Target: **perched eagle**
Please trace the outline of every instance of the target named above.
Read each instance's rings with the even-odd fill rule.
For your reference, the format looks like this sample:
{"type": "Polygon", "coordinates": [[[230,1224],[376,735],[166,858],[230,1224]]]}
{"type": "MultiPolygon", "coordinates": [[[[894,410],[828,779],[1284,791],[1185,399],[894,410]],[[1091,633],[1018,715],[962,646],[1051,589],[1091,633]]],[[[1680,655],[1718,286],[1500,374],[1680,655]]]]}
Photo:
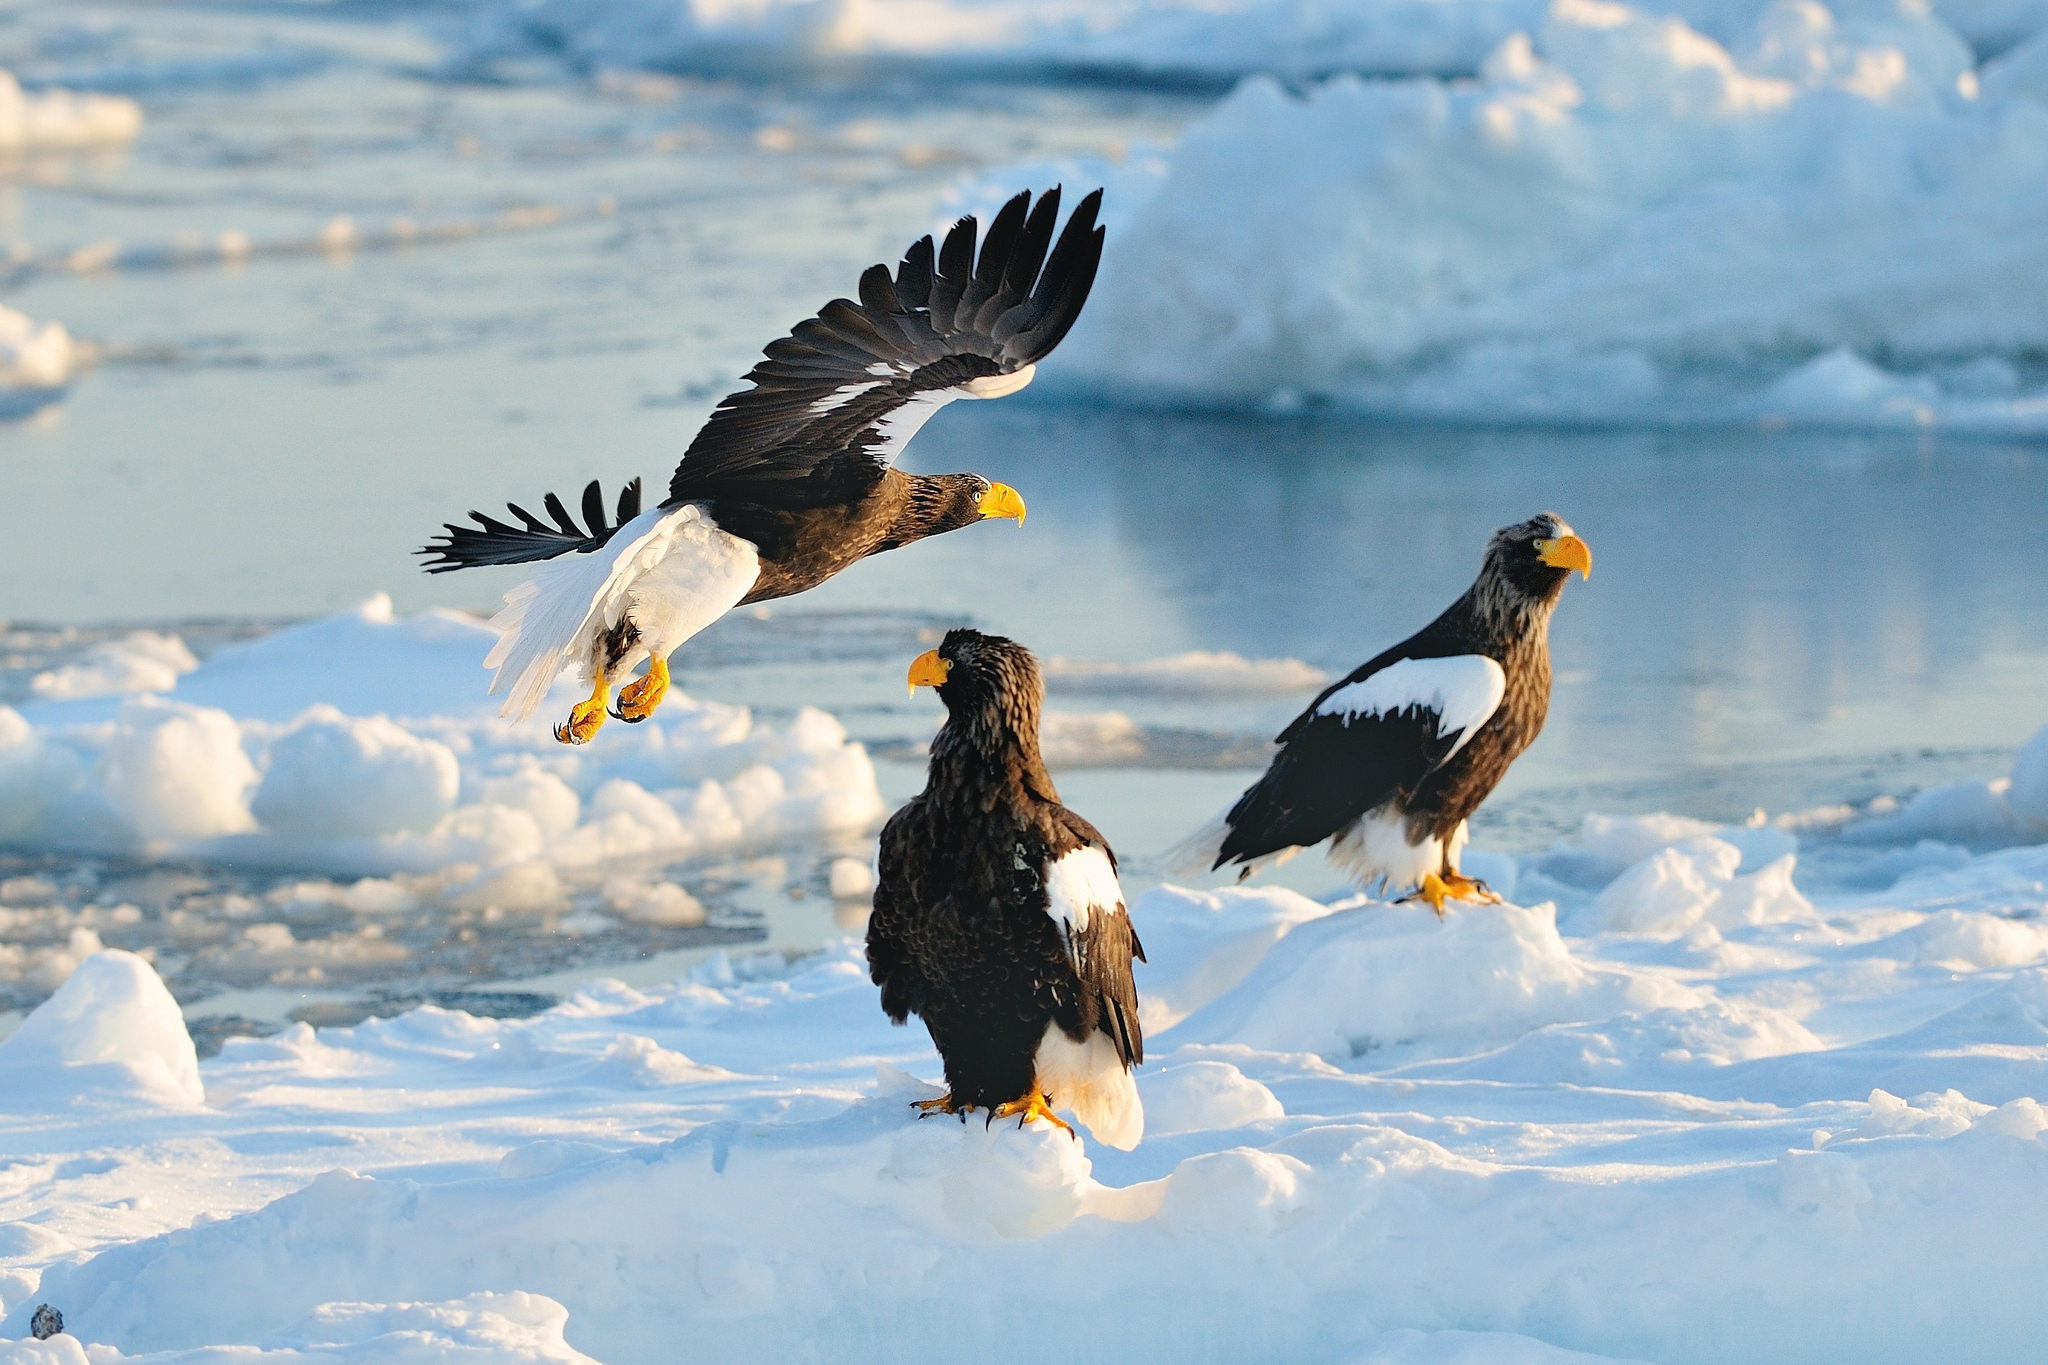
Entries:
{"type": "Polygon", "coordinates": [[[1367,886],[1411,888],[1441,916],[1445,899],[1497,900],[1483,883],[1458,873],[1469,818],[1544,726],[1550,694],[1549,621],[1571,570],[1590,576],[1591,551],[1559,517],[1547,513],[1493,533],[1474,585],[1435,621],[1329,687],[1277,737],[1280,748],[1265,773],[1220,819],[1182,844],[1173,861],[1190,872],[1241,863],[1240,877],[1329,838],[1328,855],[1367,886]]]}
{"type": "Polygon", "coordinates": [[[553,493],[544,502],[554,526],[511,504],[518,527],[472,511],[475,527],[453,525],[424,551],[430,573],[481,565],[552,561],[510,592],[493,624],[500,636],[485,665],[497,670],[490,690],[508,692],[502,714],[524,718],[534,710],[564,667],[581,669],[593,689],[555,732],[564,743],[586,743],[602,725],[611,686],[646,658],[648,673],[620,690],[613,716],[635,723],[650,715],[668,689],[668,655],[737,605],[800,594],[866,556],[992,517],[1024,518],[1025,505],[1015,490],[973,474],[911,475],[891,468],[896,456],[933,413],[956,398],[995,398],[1019,391],[1071,327],[1089,294],[1103,248],[1099,190],[1083,198],[1054,242],[1060,195],[1057,187],[1037,200],[1020,192],[995,215],[976,255],[977,220],[962,217],[936,250],[929,235],[912,245],[894,273],[878,264],[861,276],[858,302],[838,298],[766,349],[746,388],[725,398],[690,443],[659,506],[642,513],[639,480],[622,489],[612,523],[596,481],[584,489],[581,527],[553,493]]]}
{"type": "Polygon", "coordinates": [[[957,628],[910,666],[910,686],[935,686],[949,714],[931,746],[927,788],[892,817],[881,834],[878,884],[867,934],[868,957],[883,1009],[897,1025],[921,1015],[944,1062],[949,1094],[917,1105],[926,1113],[986,1110],[989,1123],[1000,1117],[1043,1118],[1067,1128],[1052,1110],[1066,1108],[1102,1142],[1129,1151],[1141,1138],[1144,1114],[1130,1070],[1144,1055],[1131,962],[1145,956],[1127,915],[1111,850],[1093,825],[1061,804],[1041,757],[1038,734],[1044,682],[1032,653],[1008,639],[957,628]]]}

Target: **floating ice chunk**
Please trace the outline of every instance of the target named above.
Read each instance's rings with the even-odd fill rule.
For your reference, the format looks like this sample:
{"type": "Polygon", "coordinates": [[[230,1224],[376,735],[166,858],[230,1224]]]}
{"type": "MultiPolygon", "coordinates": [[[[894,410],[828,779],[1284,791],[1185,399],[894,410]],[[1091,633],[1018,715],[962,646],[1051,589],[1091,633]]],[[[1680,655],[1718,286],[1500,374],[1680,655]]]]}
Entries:
{"type": "Polygon", "coordinates": [[[1415,417],[1802,422],[2039,431],[2048,406],[2023,357],[2048,342],[2048,286],[2011,282],[2045,280],[2035,226],[2048,212],[2048,186],[2033,150],[2048,133],[2048,106],[2001,85],[1979,98],[1970,50],[1920,6],[1828,8],[1801,0],[1713,10],[1714,26],[1600,0],[1558,0],[1526,36],[1506,38],[1471,81],[1368,82],[1342,76],[1304,90],[1255,76],[1186,131],[1160,184],[1109,243],[1094,303],[1047,373],[1154,400],[1265,405],[1281,395],[1415,417]],[[2018,388],[1983,381],[2008,371],[2018,388]]]}
{"type": "Polygon", "coordinates": [[[232,716],[218,710],[144,698],[126,704],[99,755],[93,776],[99,795],[118,822],[116,828],[99,831],[101,841],[116,842],[122,829],[144,844],[211,837],[242,832],[255,826],[248,799],[259,775],[242,746],[240,730],[232,716]]]}
{"type": "Polygon", "coordinates": [[[56,90],[32,94],[24,92],[12,73],[0,69],[0,150],[17,152],[75,148],[124,142],[135,138],[143,117],[139,104],[124,97],[56,90]]]}
{"type": "Polygon", "coordinates": [[[42,1108],[77,1095],[191,1108],[204,1103],[196,1053],[177,1004],[149,964],[131,953],[111,949],[91,956],[0,1045],[0,1109],[42,1108]]]}
{"type": "Polygon", "coordinates": [[[2048,726],[2021,745],[2008,778],[1948,783],[1917,793],[1903,809],[1870,818],[1849,826],[1844,836],[1864,843],[1930,839],[1985,843],[2048,841],[2048,726]]]}
{"type": "Polygon", "coordinates": [[[37,674],[30,681],[30,689],[36,697],[56,699],[171,690],[182,675],[198,667],[198,661],[178,635],[154,631],[134,631],[122,637],[94,645],[77,660],[37,674]]]}
{"type": "Polygon", "coordinates": [[[828,889],[833,898],[844,899],[865,897],[872,894],[876,885],[875,870],[870,864],[856,858],[844,857],[832,860],[828,872],[828,889]]]}
{"type": "Polygon", "coordinates": [[[250,805],[253,816],[271,833],[300,838],[369,836],[430,829],[455,806],[460,787],[460,768],[456,756],[444,744],[415,736],[383,716],[349,717],[330,705],[312,708],[270,746],[269,765],[250,805]]]}

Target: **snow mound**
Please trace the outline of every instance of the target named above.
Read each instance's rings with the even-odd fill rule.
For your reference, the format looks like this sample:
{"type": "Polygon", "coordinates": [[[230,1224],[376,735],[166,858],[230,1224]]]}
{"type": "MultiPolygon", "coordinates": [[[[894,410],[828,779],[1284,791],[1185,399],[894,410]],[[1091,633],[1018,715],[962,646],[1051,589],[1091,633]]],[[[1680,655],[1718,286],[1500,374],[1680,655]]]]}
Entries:
{"type": "Polygon", "coordinates": [[[1183,697],[1258,696],[1313,691],[1328,681],[1323,670],[1293,658],[1251,660],[1229,651],[1192,651],[1166,657],[1130,662],[1081,660],[1053,657],[1042,664],[1048,690],[1055,693],[1126,694],[1183,697]]]}
{"type": "Polygon", "coordinates": [[[13,152],[71,149],[131,141],[139,132],[142,116],[139,104],[124,97],[56,90],[25,93],[12,73],[0,69],[0,151],[13,152]]]}
{"type": "MultiPolygon", "coordinates": [[[[398,619],[382,597],[358,609],[222,649],[159,697],[92,697],[72,688],[16,712],[0,706],[0,845],[287,866],[355,877],[440,877],[423,891],[466,904],[527,908],[560,903],[565,878],[593,877],[620,858],[666,859],[872,825],[884,814],[869,758],[832,717],[807,708],[782,727],[758,724],[745,708],[702,703],[673,692],[655,720],[584,750],[564,750],[541,720],[518,726],[494,717],[479,665],[493,635],[479,623],[445,611],[398,619]]],[[[677,923],[691,906],[646,904],[644,912],[677,923]]]]}
{"type": "Polygon", "coordinates": [[[1313,399],[1418,419],[1746,421],[2038,431],[2048,425],[2048,394],[2031,359],[2048,340],[2048,261],[2037,225],[2048,208],[2048,106],[2013,80],[1982,91],[1969,49],[1937,19],[1909,4],[1829,10],[1810,0],[1776,0],[1721,43],[1672,16],[1597,0],[1557,0],[1537,25],[1500,43],[1473,82],[1333,80],[1295,95],[1271,78],[1253,78],[1186,132],[1158,189],[1110,244],[1094,303],[1055,363],[1076,381],[1171,402],[1290,405],[1313,399]]]}
{"type": "Polygon", "coordinates": [[[132,953],[110,950],[94,954],[78,965],[67,981],[0,1044],[0,1110],[52,1103],[56,1096],[98,1097],[178,1108],[198,1106],[204,1102],[195,1049],[177,1005],[150,965],[132,953]]]}
{"type": "Polygon", "coordinates": [[[1527,908],[1510,904],[1451,914],[1440,920],[1425,906],[1367,903],[1292,927],[1233,991],[1175,1026],[1174,1042],[1230,1042],[1266,1051],[1299,1052],[1345,1062],[1387,1051],[1413,1056],[1438,1055],[1508,1042],[1538,1027],[1623,1007],[1673,1002],[1683,993],[1657,993],[1643,983],[1588,968],[1575,959],[1559,935],[1551,907],[1527,908]]]}
{"type": "Polygon", "coordinates": [[[544,1296],[515,1292],[503,1294],[475,1294],[444,1302],[383,1304],[333,1303],[320,1305],[300,1324],[269,1336],[263,1345],[226,1352],[212,1346],[132,1355],[104,1345],[86,1346],[69,1333],[43,1341],[0,1342],[0,1365],[457,1365],[597,1364],[562,1340],[568,1312],[544,1296]]]}
{"type": "Polygon", "coordinates": [[[1574,930],[1675,934],[1705,923],[1719,929],[1755,924],[1817,921],[1811,902],[1792,884],[1796,859],[1789,854],[1748,875],[1737,875],[1743,860],[1742,851],[1728,841],[1700,835],[1646,857],[1601,891],[1583,916],[1571,919],[1574,930]]]}
{"type": "Polygon", "coordinates": [[[29,689],[37,698],[70,699],[115,694],[168,691],[176,685],[178,678],[196,668],[199,662],[178,635],[141,629],[114,640],[103,641],[90,647],[78,659],[32,676],[29,689]]]}
{"type": "Polygon", "coordinates": [[[1844,837],[1860,842],[1887,843],[1928,840],[1981,844],[2048,842],[2048,727],[2041,728],[2019,749],[2008,777],[1982,781],[1964,781],[1940,785],[1916,794],[1902,809],[1862,820],[1844,830],[1844,837]]]}

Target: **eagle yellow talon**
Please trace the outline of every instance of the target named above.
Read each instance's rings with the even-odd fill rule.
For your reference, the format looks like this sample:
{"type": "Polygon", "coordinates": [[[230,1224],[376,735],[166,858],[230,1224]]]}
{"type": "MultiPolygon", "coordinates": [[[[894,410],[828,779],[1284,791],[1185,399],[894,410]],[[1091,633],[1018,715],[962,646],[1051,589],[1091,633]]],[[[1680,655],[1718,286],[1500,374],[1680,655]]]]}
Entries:
{"type": "Polygon", "coordinates": [[[951,1092],[936,1098],[912,1102],[912,1107],[918,1110],[920,1119],[935,1114],[959,1114],[964,1124],[966,1114],[977,1106],[970,1103],[957,1100],[951,1092]]]}
{"type": "Polygon", "coordinates": [[[602,725],[606,714],[606,704],[609,693],[607,681],[600,670],[597,675],[591,697],[573,706],[567,723],[555,728],[554,735],[558,741],[567,744],[583,744],[589,742],[602,725]]]}
{"type": "Polygon", "coordinates": [[[1035,1090],[1027,1097],[1003,1103],[991,1111],[989,1122],[1013,1116],[1020,1116],[1019,1129],[1023,1128],[1034,1119],[1045,1119],[1077,1139],[1074,1129],[1051,1110],[1049,1097],[1041,1090],[1035,1090]]]}
{"type": "Polygon", "coordinates": [[[1442,877],[1435,873],[1426,874],[1415,891],[1402,901],[1422,900],[1430,906],[1440,920],[1444,917],[1444,905],[1447,900],[1474,901],[1484,903],[1500,903],[1502,898],[1487,887],[1483,882],[1452,871],[1442,877]]]}
{"type": "Polygon", "coordinates": [[[618,695],[618,707],[610,713],[625,723],[636,724],[648,718],[662,702],[670,685],[670,674],[665,659],[656,657],[651,660],[647,674],[622,688],[618,695]]]}

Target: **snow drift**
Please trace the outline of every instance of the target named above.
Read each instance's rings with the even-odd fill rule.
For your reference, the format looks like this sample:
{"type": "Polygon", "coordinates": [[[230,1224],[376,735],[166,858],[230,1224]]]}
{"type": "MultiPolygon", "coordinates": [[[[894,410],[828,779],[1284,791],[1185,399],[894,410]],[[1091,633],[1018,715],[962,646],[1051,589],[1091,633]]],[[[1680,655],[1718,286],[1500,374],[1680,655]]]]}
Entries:
{"type": "Polygon", "coordinates": [[[1724,45],[1674,17],[1600,0],[1558,0],[1529,32],[1501,42],[1474,81],[1335,79],[1296,95],[1269,78],[1252,79],[1185,133],[1147,197],[1111,241],[1095,301],[1058,361],[1072,381],[1169,402],[1290,405],[1320,401],[1421,419],[1807,422],[2048,431],[2048,379],[2035,360],[2048,342],[2048,240],[2037,230],[2048,204],[2048,38],[1977,68],[1968,47],[1934,17],[1908,4],[1831,11],[1812,0],[1777,0],[1724,45]]]}
{"type": "MultiPolygon", "coordinates": [[[[1880,894],[1794,886],[1802,848],[1785,828],[1598,816],[1557,850],[1488,868],[1522,903],[1431,913],[1358,899],[1326,906],[1281,889],[1149,890],[1132,907],[1153,959],[1141,970],[1150,1058],[1139,1080],[1154,1126],[1137,1151],[1112,1152],[1050,1130],[915,1121],[907,1102],[935,1093],[939,1065],[920,1030],[888,1027],[853,940],[803,960],[717,958],[686,979],[646,991],[599,981],[541,1016],[501,1021],[430,1008],[354,1027],[230,1041],[196,1076],[146,964],[95,956],[0,1049],[0,1079],[64,1066],[67,1083],[0,1107],[0,1152],[22,1178],[0,1185],[0,1336],[22,1334],[35,1304],[56,1304],[94,1361],[187,1361],[206,1348],[266,1347],[264,1358],[670,1361],[680,1340],[708,1359],[892,1361],[941,1300],[953,1332],[984,1340],[1015,1330],[1019,1285],[1060,1306],[1059,1332],[1117,1344],[1124,1360],[1472,1362],[2016,1359],[2031,1351],[2048,1248],[2048,930],[2048,845],[2021,845],[1924,870],[1880,894]],[[136,1077],[154,1066],[167,1098],[136,1114],[136,1077]],[[80,1002],[105,1002],[122,1035],[80,1002]]],[[[76,1347],[22,1344],[0,1360],[77,1361],[76,1347]]]]}

